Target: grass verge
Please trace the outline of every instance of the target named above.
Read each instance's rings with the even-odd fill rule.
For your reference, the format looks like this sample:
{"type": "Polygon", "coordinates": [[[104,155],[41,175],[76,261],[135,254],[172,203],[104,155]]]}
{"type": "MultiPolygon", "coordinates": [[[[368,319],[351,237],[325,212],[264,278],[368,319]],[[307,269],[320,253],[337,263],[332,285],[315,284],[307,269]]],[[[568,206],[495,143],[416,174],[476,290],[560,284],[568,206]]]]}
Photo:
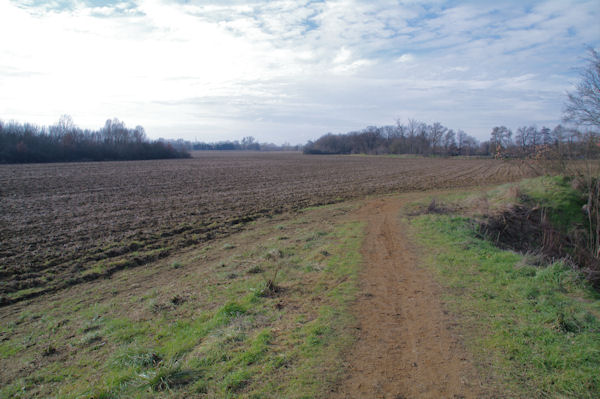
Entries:
{"type": "Polygon", "coordinates": [[[563,397],[596,398],[600,395],[600,297],[577,272],[559,261],[545,266],[539,266],[537,257],[499,249],[489,242],[478,237],[469,218],[448,214],[427,214],[411,218],[410,223],[414,235],[426,253],[425,261],[445,290],[445,303],[458,317],[461,323],[467,347],[472,351],[490,380],[499,380],[505,397],[563,397]]]}
{"type": "Polygon", "coordinates": [[[338,219],[351,209],[347,203],[310,209],[291,219],[284,218],[255,224],[245,232],[229,236],[227,241],[159,260],[149,267],[122,270],[111,278],[75,286],[46,298],[3,308],[0,351],[0,398],[56,397],[63,398],[144,398],[148,397],[265,398],[325,398],[340,376],[342,354],[354,342],[347,326],[352,322],[349,305],[355,298],[363,230],[362,223],[338,219]]]}

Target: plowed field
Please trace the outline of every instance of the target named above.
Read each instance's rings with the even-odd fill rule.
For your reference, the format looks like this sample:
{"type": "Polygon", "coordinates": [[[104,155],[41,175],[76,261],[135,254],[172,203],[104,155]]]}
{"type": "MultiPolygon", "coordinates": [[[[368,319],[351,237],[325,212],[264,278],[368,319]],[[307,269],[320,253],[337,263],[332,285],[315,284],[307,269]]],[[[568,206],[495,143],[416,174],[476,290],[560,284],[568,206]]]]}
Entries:
{"type": "Polygon", "coordinates": [[[472,159],[401,158],[357,156],[310,156],[288,153],[201,153],[188,160],[16,165],[0,165],[0,303],[6,304],[81,282],[111,275],[115,270],[142,265],[180,248],[199,244],[241,228],[249,221],[276,213],[378,193],[472,186],[510,181],[525,177],[530,172],[518,164],[492,160],[472,159]]]}

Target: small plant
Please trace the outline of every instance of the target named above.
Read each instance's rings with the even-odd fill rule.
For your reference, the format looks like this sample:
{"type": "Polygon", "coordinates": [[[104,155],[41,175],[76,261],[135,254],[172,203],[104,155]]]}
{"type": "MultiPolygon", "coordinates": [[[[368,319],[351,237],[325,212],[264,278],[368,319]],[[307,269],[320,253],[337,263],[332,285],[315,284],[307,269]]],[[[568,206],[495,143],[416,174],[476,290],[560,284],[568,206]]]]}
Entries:
{"type": "Polygon", "coordinates": [[[102,340],[102,336],[97,332],[91,332],[82,337],[81,341],[80,341],[82,345],[90,345],[90,344],[98,342],[102,340]]]}
{"type": "Polygon", "coordinates": [[[180,262],[176,261],[174,261],[171,265],[172,268],[174,269],[178,269],[182,267],[183,266],[180,262]]]}
{"type": "Polygon", "coordinates": [[[153,351],[146,350],[139,348],[128,348],[127,351],[117,356],[114,360],[114,365],[121,367],[127,367],[132,366],[142,368],[155,367],[159,365],[162,361],[162,357],[153,351]]]}
{"type": "Polygon", "coordinates": [[[276,282],[277,276],[282,266],[280,262],[273,267],[271,271],[270,276],[265,279],[265,283],[261,293],[264,296],[270,296],[275,294],[281,290],[281,288],[277,286],[276,282]]]}
{"type": "Polygon", "coordinates": [[[238,316],[243,314],[247,312],[246,308],[239,304],[235,302],[230,302],[226,304],[217,312],[218,317],[219,316],[232,317],[238,316]]]}
{"type": "Polygon", "coordinates": [[[235,392],[241,389],[246,385],[247,385],[250,377],[250,373],[246,370],[239,370],[228,375],[223,381],[225,386],[226,391],[231,392],[235,392]]]}
{"type": "Polygon", "coordinates": [[[252,267],[248,270],[249,275],[250,274],[258,274],[263,272],[263,269],[258,265],[256,265],[252,267]]]}
{"type": "Polygon", "coordinates": [[[194,373],[190,370],[182,370],[179,366],[171,365],[162,367],[152,376],[148,380],[148,384],[153,390],[158,392],[170,390],[190,383],[194,378],[194,373]]]}
{"type": "Polygon", "coordinates": [[[431,202],[430,202],[425,211],[426,214],[447,214],[452,212],[453,210],[442,204],[435,198],[432,198],[431,202]]]}
{"type": "Polygon", "coordinates": [[[57,349],[52,345],[47,346],[42,353],[42,355],[46,357],[54,354],[57,353],[57,349]]]}
{"type": "Polygon", "coordinates": [[[173,296],[170,301],[174,306],[178,306],[184,303],[187,299],[185,297],[178,295],[173,296]]]}
{"type": "Polygon", "coordinates": [[[222,248],[225,250],[230,250],[235,248],[235,245],[234,245],[230,243],[225,243],[222,248]]]}
{"type": "Polygon", "coordinates": [[[266,260],[274,260],[282,258],[284,256],[282,251],[276,248],[271,250],[264,256],[266,260]]]}

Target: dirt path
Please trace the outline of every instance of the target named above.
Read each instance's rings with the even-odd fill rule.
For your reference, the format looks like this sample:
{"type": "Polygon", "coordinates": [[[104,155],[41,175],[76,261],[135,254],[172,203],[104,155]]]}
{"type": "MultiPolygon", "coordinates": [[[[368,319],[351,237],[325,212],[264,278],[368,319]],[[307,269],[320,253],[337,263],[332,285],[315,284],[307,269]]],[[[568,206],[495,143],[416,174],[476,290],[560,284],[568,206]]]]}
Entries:
{"type": "Polygon", "coordinates": [[[362,252],[365,264],[361,277],[361,294],[355,306],[358,321],[359,339],[348,359],[349,376],[340,388],[338,398],[474,398],[480,396],[480,389],[475,370],[457,336],[453,335],[451,318],[443,308],[440,297],[440,289],[428,271],[417,266],[415,251],[405,237],[399,216],[402,205],[413,198],[405,196],[381,198],[370,201],[359,210],[360,217],[367,222],[367,234],[362,252]]]}

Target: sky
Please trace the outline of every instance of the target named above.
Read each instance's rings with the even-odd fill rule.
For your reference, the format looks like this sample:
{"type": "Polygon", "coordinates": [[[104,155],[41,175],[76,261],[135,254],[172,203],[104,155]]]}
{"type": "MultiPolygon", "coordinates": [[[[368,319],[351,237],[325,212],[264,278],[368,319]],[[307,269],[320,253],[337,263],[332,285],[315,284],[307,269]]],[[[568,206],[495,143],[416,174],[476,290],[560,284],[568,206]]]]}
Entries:
{"type": "Polygon", "coordinates": [[[413,119],[463,130],[480,139],[487,139],[493,126],[504,125],[514,129],[522,125],[553,126],[559,123],[566,94],[578,82],[578,69],[585,65],[586,47],[600,47],[600,1],[441,1],[365,1],[343,0],[330,1],[78,0],[0,0],[0,119],[48,125],[56,123],[61,115],[68,113],[79,127],[97,129],[109,118],[118,118],[131,127],[142,124],[150,138],[178,138],[203,141],[233,140],[252,135],[261,142],[298,144],[315,139],[328,132],[341,133],[373,126],[389,125],[413,119]]]}

